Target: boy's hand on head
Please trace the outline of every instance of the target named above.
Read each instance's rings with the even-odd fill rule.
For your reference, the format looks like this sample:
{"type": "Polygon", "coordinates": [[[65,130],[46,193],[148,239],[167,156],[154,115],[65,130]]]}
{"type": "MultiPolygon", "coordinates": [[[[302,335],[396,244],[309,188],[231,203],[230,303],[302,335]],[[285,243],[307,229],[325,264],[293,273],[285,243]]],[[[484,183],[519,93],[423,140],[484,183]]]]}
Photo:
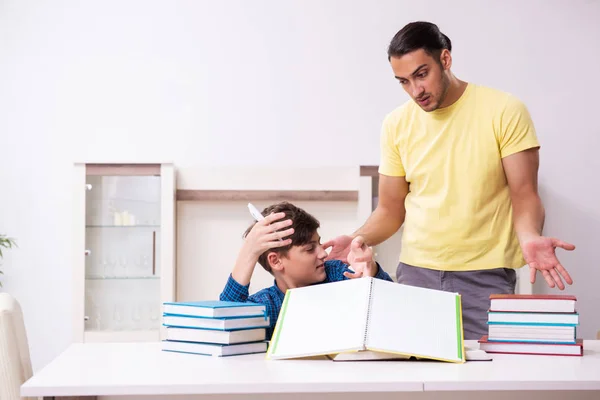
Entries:
{"type": "Polygon", "coordinates": [[[245,239],[244,249],[258,258],[261,254],[270,249],[290,245],[292,241],[288,236],[293,235],[294,229],[292,228],[281,230],[289,226],[294,222],[290,219],[279,221],[286,216],[284,212],[267,215],[265,219],[258,222],[254,225],[248,234],[245,239]]]}
{"type": "Polygon", "coordinates": [[[345,272],[343,275],[350,279],[369,276],[374,277],[377,273],[378,267],[373,258],[373,253],[372,248],[366,245],[362,236],[358,236],[352,240],[350,246],[350,250],[348,254],[348,263],[355,272],[353,273],[345,272]]]}
{"type": "Polygon", "coordinates": [[[293,223],[292,219],[280,220],[287,215],[282,212],[268,215],[263,220],[256,222],[245,237],[244,243],[238,254],[237,260],[231,275],[233,279],[241,285],[245,286],[249,284],[255,267],[259,258],[264,252],[274,248],[286,246],[291,244],[292,240],[287,237],[294,233],[294,228],[284,229],[293,223]]]}

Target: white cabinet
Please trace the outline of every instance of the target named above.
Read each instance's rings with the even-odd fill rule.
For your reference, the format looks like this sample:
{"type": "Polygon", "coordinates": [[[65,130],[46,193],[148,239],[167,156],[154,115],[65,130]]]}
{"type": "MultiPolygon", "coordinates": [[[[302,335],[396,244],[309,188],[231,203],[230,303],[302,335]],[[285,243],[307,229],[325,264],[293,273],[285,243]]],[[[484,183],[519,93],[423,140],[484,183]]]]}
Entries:
{"type": "Polygon", "coordinates": [[[175,300],[175,173],[173,164],[89,164],[79,163],[74,165],[73,184],[73,276],[74,309],[73,318],[74,342],[103,341],[141,341],[161,339],[161,303],[175,300]]]}

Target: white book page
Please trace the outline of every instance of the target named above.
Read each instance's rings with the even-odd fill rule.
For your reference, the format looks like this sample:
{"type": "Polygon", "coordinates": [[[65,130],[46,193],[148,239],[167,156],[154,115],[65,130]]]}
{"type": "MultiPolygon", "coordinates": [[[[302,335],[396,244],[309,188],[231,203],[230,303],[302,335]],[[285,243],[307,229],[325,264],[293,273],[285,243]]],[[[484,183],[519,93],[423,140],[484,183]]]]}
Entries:
{"type": "Polygon", "coordinates": [[[571,300],[560,300],[538,299],[492,299],[490,307],[491,311],[521,311],[526,312],[531,311],[536,312],[549,312],[562,313],[560,312],[569,313],[575,311],[575,301],[571,300]]]}
{"type": "Polygon", "coordinates": [[[462,345],[462,332],[457,324],[456,294],[415,287],[374,279],[372,294],[367,346],[368,350],[377,350],[410,354],[420,357],[454,361],[459,361],[464,357],[462,345]]]}
{"type": "Polygon", "coordinates": [[[287,304],[285,300],[280,314],[269,351],[270,358],[288,358],[337,353],[343,351],[363,349],[370,284],[370,279],[357,279],[316,285],[291,290],[288,295],[287,304]]]}

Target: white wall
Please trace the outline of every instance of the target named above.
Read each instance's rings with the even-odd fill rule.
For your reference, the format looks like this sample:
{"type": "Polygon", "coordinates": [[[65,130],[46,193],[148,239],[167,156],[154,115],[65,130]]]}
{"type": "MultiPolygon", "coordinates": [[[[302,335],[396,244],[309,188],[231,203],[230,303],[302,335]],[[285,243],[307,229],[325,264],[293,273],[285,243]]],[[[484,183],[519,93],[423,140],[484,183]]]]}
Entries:
{"type": "Polygon", "coordinates": [[[378,163],[378,136],[382,117],[406,98],[393,78],[385,57],[386,46],[395,32],[407,22],[418,19],[435,20],[454,42],[454,69],[460,78],[513,92],[529,104],[543,145],[541,181],[548,212],[547,233],[578,244],[578,251],[561,257],[576,281],[569,291],[579,296],[583,322],[579,334],[589,338],[600,326],[596,316],[600,301],[596,286],[600,278],[594,250],[600,233],[600,213],[596,150],[599,146],[600,129],[596,120],[600,83],[597,71],[600,60],[598,49],[600,1],[436,1],[266,1],[55,1],[51,2],[5,0],[0,3],[0,230],[17,238],[21,247],[3,260],[5,290],[14,294],[23,304],[35,370],[40,368],[66,347],[70,340],[70,179],[72,162],[77,160],[128,161],[173,161],[178,165],[349,165],[378,163]]]}

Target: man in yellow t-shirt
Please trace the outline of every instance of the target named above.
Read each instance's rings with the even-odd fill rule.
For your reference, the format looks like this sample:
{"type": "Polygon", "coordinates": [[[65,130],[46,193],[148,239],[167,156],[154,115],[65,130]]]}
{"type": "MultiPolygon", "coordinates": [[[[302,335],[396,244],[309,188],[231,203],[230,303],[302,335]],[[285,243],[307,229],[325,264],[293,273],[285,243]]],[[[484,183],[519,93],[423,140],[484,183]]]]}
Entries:
{"type": "Polygon", "coordinates": [[[379,197],[378,206],[363,226],[352,235],[339,236],[323,245],[332,248],[329,258],[345,259],[352,238],[361,234],[369,245],[376,245],[388,239],[404,224],[404,230],[397,279],[399,283],[459,292],[462,296],[465,339],[478,339],[487,333],[487,313],[490,293],[514,293],[516,280],[515,269],[529,264],[531,283],[535,281],[536,271],[540,271],[549,286],[564,289],[563,280],[572,285],[572,279],[556,257],[555,247],[573,251],[574,246],[557,239],[542,236],[544,209],[537,191],[538,153],[539,145],[532,120],[524,104],[508,93],[459,80],[451,71],[451,40],[432,23],[416,22],[407,25],[394,36],[388,50],[388,57],[396,79],[412,99],[386,115],[382,128],[379,197]]]}

